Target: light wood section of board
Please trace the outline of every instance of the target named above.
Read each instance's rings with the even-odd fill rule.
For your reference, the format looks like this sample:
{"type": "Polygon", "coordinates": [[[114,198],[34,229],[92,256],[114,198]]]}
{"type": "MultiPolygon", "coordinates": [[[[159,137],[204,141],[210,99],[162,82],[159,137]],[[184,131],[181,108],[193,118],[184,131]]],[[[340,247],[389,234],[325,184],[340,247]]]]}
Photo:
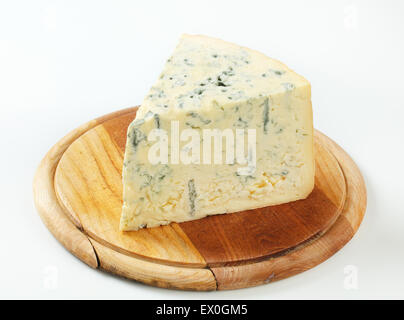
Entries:
{"type": "Polygon", "coordinates": [[[280,205],[240,212],[229,215],[219,215],[195,221],[153,228],[142,229],[135,232],[120,232],[119,225],[122,203],[122,168],[127,125],[129,125],[130,113],[104,122],[88,131],[70,145],[60,160],[55,176],[55,188],[59,201],[76,225],[93,238],[104,245],[125,254],[165,264],[192,267],[217,266],[264,259],[292,249],[305,242],[324,233],[335,221],[342,210],[345,199],[345,180],[337,161],[322,145],[315,141],[316,162],[316,187],[308,199],[280,205]]]}
{"type": "Polygon", "coordinates": [[[315,135],[317,155],[316,184],[315,194],[299,203],[277,206],[267,211],[260,211],[253,221],[257,226],[248,226],[248,231],[257,230],[257,234],[240,233],[248,244],[228,247],[219,244],[237,240],[238,235],[230,230],[237,227],[239,231],[246,227],[243,215],[254,214],[246,212],[211,217],[183,224],[178,224],[126,233],[119,232],[118,227],[122,202],[121,195],[122,189],[121,174],[126,128],[136,113],[136,108],[130,108],[93,120],[73,131],[54,146],[45,157],[38,168],[34,181],[34,200],[42,220],[55,237],[72,253],[93,268],[99,268],[112,273],[159,287],[192,290],[220,290],[242,288],[266,283],[285,278],[312,268],[327,259],[343,247],[356,232],[363,218],[366,207],[366,189],[361,173],[350,157],[336,143],[317,131],[315,135]],[[286,228],[298,226],[295,237],[291,243],[286,228]],[[206,232],[197,233],[198,228],[213,225],[210,237],[206,237],[206,232]],[[259,226],[262,221],[275,221],[273,228],[259,226]],[[239,251],[235,255],[225,253],[237,247],[239,251]],[[315,214],[312,210],[327,214],[327,218],[315,214]],[[254,238],[259,244],[253,254],[254,238]],[[286,211],[287,222],[280,219],[286,211]],[[217,238],[223,230],[222,238],[217,238]]]}
{"type": "Polygon", "coordinates": [[[63,154],[73,141],[74,141],[82,134],[97,125],[97,121],[94,120],[78,128],[59,141],[47,154],[41,162],[36,172],[33,185],[34,201],[38,212],[42,220],[46,226],[57,239],[61,242],[63,246],[80,259],[93,268],[97,268],[98,264],[96,256],[92,246],[87,237],[81,232],[76,227],[66,215],[64,210],[57,199],[56,193],[54,187],[54,176],[56,168],[63,154]]]}
{"type": "Polygon", "coordinates": [[[134,279],[143,283],[159,287],[166,288],[188,290],[190,289],[198,291],[207,291],[216,290],[217,284],[212,272],[208,269],[189,268],[185,267],[164,265],[150,262],[130,256],[122,254],[116,251],[104,246],[96,241],[91,239],[100,262],[100,268],[108,272],[114,273],[120,276],[130,279],[134,279]]]}
{"type": "Polygon", "coordinates": [[[90,266],[94,268],[98,267],[97,257],[89,240],[72,222],[67,215],[63,207],[58,201],[54,186],[54,177],[57,166],[61,158],[68,147],[83,134],[100,124],[111,119],[118,118],[128,113],[133,113],[134,108],[127,108],[129,109],[120,110],[94,120],[92,120],[73,130],[54,145],[45,156],[39,165],[36,171],[33,183],[34,202],[37,210],[42,220],[46,226],[54,236],[64,247],[81,260],[90,266]]]}
{"type": "Polygon", "coordinates": [[[55,178],[55,188],[60,201],[76,223],[89,235],[101,243],[123,253],[137,257],[162,261],[168,264],[186,264],[190,267],[203,267],[207,264],[185,234],[175,223],[164,227],[143,229],[136,232],[119,232],[119,226],[122,204],[122,176],[123,154],[111,140],[110,136],[103,126],[99,125],[86,133],[73,143],[64,154],[57,168],[55,178]]]}

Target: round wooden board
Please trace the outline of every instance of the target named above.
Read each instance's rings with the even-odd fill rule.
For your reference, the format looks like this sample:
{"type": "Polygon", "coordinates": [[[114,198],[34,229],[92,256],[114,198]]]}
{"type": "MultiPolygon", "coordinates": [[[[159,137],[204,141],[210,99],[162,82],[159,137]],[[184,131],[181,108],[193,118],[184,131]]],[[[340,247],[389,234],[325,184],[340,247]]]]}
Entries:
{"type": "Polygon", "coordinates": [[[363,179],[357,167],[345,152],[331,140],[319,132],[315,132],[316,166],[316,187],[307,199],[286,204],[230,214],[213,216],[198,220],[132,232],[119,232],[118,228],[122,199],[122,188],[121,175],[127,127],[135,116],[137,108],[130,108],[94,120],[73,131],[52,148],[41,162],[34,180],[34,196],[37,209],[47,227],[68,250],[92,267],[100,268],[125,277],[161,287],[198,290],[235,289],[266,283],[287,277],[309,269],[327,259],[349,241],[358,228],[366,209],[366,192],[363,179]]]}

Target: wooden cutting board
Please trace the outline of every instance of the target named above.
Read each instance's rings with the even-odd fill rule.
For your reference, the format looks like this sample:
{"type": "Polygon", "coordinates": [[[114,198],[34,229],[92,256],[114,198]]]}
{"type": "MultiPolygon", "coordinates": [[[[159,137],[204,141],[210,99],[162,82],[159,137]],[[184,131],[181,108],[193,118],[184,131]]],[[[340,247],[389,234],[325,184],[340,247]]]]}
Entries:
{"type": "Polygon", "coordinates": [[[99,268],[118,275],[160,287],[199,290],[235,289],[262,284],[288,277],[311,268],[330,257],[351,239],[359,226],[366,208],[366,191],[363,179],[357,167],[348,155],[329,138],[317,131],[315,135],[316,169],[315,188],[307,199],[286,204],[223,215],[212,216],[199,220],[130,232],[119,232],[119,224],[122,202],[122,169],[127,127],[136,115],[136,107],[113,113],[89,122],[73,131],[56,144],[43,159],[37,171],[34,181],[34,198],[37,209],[46,226],[69,251],[93,268],[99,268]]]}

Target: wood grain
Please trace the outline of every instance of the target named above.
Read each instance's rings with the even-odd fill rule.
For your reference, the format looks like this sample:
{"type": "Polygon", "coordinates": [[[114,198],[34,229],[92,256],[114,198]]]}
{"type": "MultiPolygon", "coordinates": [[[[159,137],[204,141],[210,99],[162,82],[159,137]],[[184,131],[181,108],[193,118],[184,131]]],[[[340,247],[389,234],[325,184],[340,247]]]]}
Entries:
{"type": "Polygon", "coordinates": [[[281,255],[291,251],[314,238],[318,237],[327,231],[337,219],[344,205],[346,188],[343,174],[336,159],[316,141],[315,145],[316,159],[316,171],[315,188],[307,199],[297,201],[280,205],[234,213],[230,215],[220,215],[212,216],[199,220],[181,223],[180,226],[185,232],[206,261],[209,266],[244,264],[248,262],[258,261],[281,255]],[[332,186],[333,190],[328,190],[332,186]]]}
{"type": "Polygon", "coordinates": [[[130,256],[122,254],[103,245],[92,239],[91,240],[100,261],[100,268],[108,272],[113,273],[126,278],[142,282],[146,284],[164,288],[187,290],[206,291],[216,290],[216,281],[212,273],[209,269],[201,269],[164,265],[150,262],[130,256]]]}
{"type": "Polygon", "coordinates": [[[237,266],[211,268],[214,274],[218,284],[218,290],[225,290],[242,288],[264,284],[289,277],[305,271],[314,267],[329,258],[343,247],[353,237],[360,225],[365,213],[367,200],[365,184],[362,176],[357,166],[347,153],[333,141],[323,134],[316,130],[316,136],[319,142],[328,148],[340,163],[343,172],[346,180],[347,190],[347,195],[343,211],[332,227],[320,238],[304,246],[299,249],[282,256],[260,262],[237,266]]]}
{"type": "Polygon", "coordinates": [[[123,154],[113,141],[102,124],[85,133],[70,146],[61,159],[55,174],[55,188],[59,199],[66,210],[88,235],[105,245],[111,247],[120,252],[140,258],[157,260],[169,264],[186,264],[193,267],[203,267],[207,264],[181,229],[174,224],[158,228],[144,229],[134,232],[119,232],[119,226],[122,204],[122,176],[123,154]]]}
{"type": "MultiPolygon", "coordinates": [[[[198,241],[189,232],[203,220],[213,220],[217,217],[236,216],[235,220],[245,224],[239,226],[238,230],[251,228],[236,214],[213,217],[196,221],[196,225],[189,229],[182,224],[177,224],[130,233],[127,238],[116,235],[114,229],[119,220],[121,200],[120,171],[126,137],[126,128],[135,116],[136,108],[131,108],[101,117],[78,128],[64,138],[49,151],[38,168],[34,181],[34,199],[39,213],[47,227],[67,249],[90,266],[99,268],[118,275],[160,287],[193,290],[220,290],[241,288],[276,281],[304,271],[317,265],[342,248],[352,237],[361,223],[366,207],[366,190],[360,171],[352,160],[337,144],[321,133],[316,132],[316,147],[324,151],[317,153],[316,188],[308,200],[317,202],[320,207],[337,207],[344,204],[335,224],[331,219],[327,220],[330,225],[322,227],[321,219],[309,222],[303,216],[320,209],[313,204],[296,202],[288,208],[288,215],[312,235],[302,241],[291,241],[296,243],[287,250],[287,238],[297,239],[289,230],[291,222],[281,225],[287,237],[276,239],[276,232],[271,228],[272,236],[265,233],[269,230],[257,228],[257,250],[250,241],[246,244],[240,243],[240,247],[220,244],[225,250],[211,256],[202,250],[198,241]],[[263,248],[273,248],[269,256],[258,257],[263,248]],[[106,229],[104,220],[112,220],[106,229]],[[240,248],[243,254],[231,252],[240,248]],[[95,167],[98,173],[88,174],[95,167]],[[98,193],[103,194],[105,199],[100,198],[98,193]],[[69,201],[73,197],[79,201],[69,201]]],[[[278,224],[280,214],[284,209],[277,207],[272,218],[278,224]]],[[[257,215],[262,218],[266,214],[261,212],[257,215]]]]}
{"type": "Polygon", "coordinates": [[[191,267],[217,266],[263,260],[271,256],[283,254],[325,232],[335,221],[342,209],[345,199],[345,181],[337,161],[321,144],[315,142],[316,160],[316,187],[308,199],[282,205],[246,211],[228,215],[218,215],[199,220],[155,228],[144,229],[134,232],[119,232],[119,225],[122,203],[122,170],[127,128],[134,116],[130,112],[119,117],[109,119],[85,133],[67,149],[60,161],[55,174],[55,188],[60,202],[75,222],[83,228],[84,232],[104,245],[122,253],[135,257],[172,265],[186,265],[191,267]]]}
{"type": "Polygon", "coordinates": [[[54,236],[64,247],[81,260],[95,269],[98,265],[97,258],[91,244],[86,236],[76,228],[72,222],[66,215],[64,209],[59,202],[54,187],[54,177],[56,169],[61,157],[69,146],[84,133],[98,125],[110,119],[117,118],[129,112],[133,113],[133,107],[115,112],[84,124],[69,133],[50,149],[39,165],[36,171],[33,183],[34,202],[41,219],[54,236]]]}
{"type": "Polygon", "coordinates": [[[38,167],[35,175],[33,184],[34,200],[35,205],[40,216],[45,225],[64,247],[81,260],[93,268],[97,268],[98,264],[96,256],[92,246],[87,237],[75,227],[71,220],[65,214],[57,199],[54,187],[54,174],[61,157],[70,144],[84,133],[98,124],[97,121],[93,120],[83,125],[70,133],[62,139],[54,146],[50,150],[43,159],[38,167]]]}
{"type": "Polygon", "coordinates": [[[362,175],[358,167],[349,155],[334,141],[316,129],[316,135],[319,142],[324,145],[333,153],[335,157],[343,167],[343,171],[347,184],[347,193],[343,211],[343,215],[349,222],[355,232],[357,231],[363,219],[366,210],[367,200],[367,195],[365,183],[362,175]]]}

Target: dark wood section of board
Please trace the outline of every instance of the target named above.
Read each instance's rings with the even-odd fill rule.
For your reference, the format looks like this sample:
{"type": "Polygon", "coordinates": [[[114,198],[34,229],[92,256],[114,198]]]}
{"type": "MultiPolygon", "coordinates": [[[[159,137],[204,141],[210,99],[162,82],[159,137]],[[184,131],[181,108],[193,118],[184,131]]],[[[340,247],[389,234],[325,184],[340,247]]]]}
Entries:
{"type": "Polygon", "coordinates": [[[120,150],[124,153],[125,149],[127,134],[127,129],[130,124],[136,116],[137,106],[133,108],[126,110],[130,111],[119,116],[106,121],[102,121],[96,120],[101,123],[107,131],[111,138],[120,150]]]}
{"type": "Polygon", "coordinates": [[[224,290],[241,288],[263,284],[272,282],[286,278],[305,271],[312,268],[327,259],[340,249],[352,238],[355,233],[350,223],[345,216],[341,215],[325,234],[319,239],[313,241],[302,249],[293,251],[286,254],[275,259],[269,259],[256,263],[219,267],[210,267],[218,284],[218,290],[224,290]],[[304,262],[302,264],[302,256],[305,256],[304,262]]]}
{"type": "Polygon", "coordinates": [[[337,208],[316,186],[313,191],[306,200],[301,200],[285,204],[240,212],[229,215],[216,215],[202,219],[179,224],[210,267],[258,261],[281,255],[291,251],[299,245],[304,243],[321,234],[324,230],[324,225],[330,222],[337,208]],[[296,239],[306,239],[299,243],[296,239]],[[304,237],[311,234],[309,238],[304,237]]]}
{"type": "MultiPolygon", "coordinates": [[[[210,267],[229,265],[259,261],[284,254],[324,233],[337,217],[336,213],[338,209],[335,204],[316,186],[307,199],[285,204],[240,212],[229,215],[218,215],[179,224],[182,229],[210,267]]],[[[101,123],[119,149],[124,153],[125,148],[127,127],[135,117],[137,108],[101,123]]]]}
{"type": "Polygon", "coordinates": [[[116,225],[120,210],[119,199],[109,196],[112,190],[122,189],[120,173],[116,168],[122,165],[126,139],[127,127],[136,115],[136,108],[130,108],[112,113],[89,122],[73,131],[54,146],[42,161],[36,173],[34,184],[35,203],[45,224],[53,234],[66,248],[83,261],[95,268],[100,266],[109,272],[157,286],[196,290],[222,290],[249,287],[285,278],[313,267],[331,256],[347,242],[358,229],[366,209],[366,190],[363,179],[356,165],[343,149],[321,133],[315,131],[316,165],[316,188],[308,199],[278,206],[230,214],[214,216],[195,221],[150,229],[146,232],[133,232],[124,235],[110,226],[116,225]],[[68,210],[79,217],[79,230],[66,216],[68,210]],[[79,195],[72,190],[79,186],[87,186],[90,181],[93,188],[82,188],[79,195]],[[102,243],[88,237],[88,230],[93,230],[102,243]],[[169,236],[163,231],[168,228],[176,229],[169,236]],[[106,177],[112,189],[104,187],[106,177]]]}

